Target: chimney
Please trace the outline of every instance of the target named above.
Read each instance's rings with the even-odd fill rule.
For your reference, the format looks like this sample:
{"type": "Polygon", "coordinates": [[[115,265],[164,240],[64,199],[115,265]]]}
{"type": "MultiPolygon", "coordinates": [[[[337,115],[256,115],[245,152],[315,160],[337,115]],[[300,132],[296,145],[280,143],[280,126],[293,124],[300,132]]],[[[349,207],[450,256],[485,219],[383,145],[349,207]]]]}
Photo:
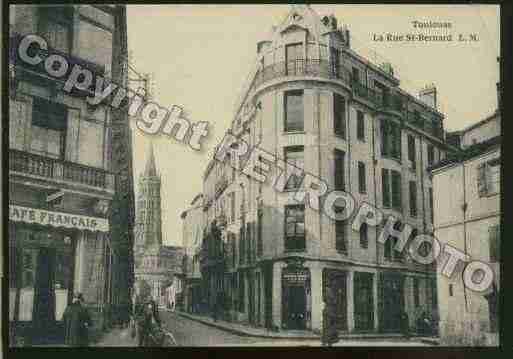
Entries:
{"type": "Polygon", "coordinates": [[[435,109],[437,109],[437,92],[436,88],[434,84],[431,84],[424,87],[424,88],[419,91],[419,96],[418,94],[419,99],[427,105],[435,109]]]}
{"type": "Polygon", "coordinates": [[[345,23],[342,27],[341,31],[344,38],[344,40],[346,44],[347,48],[350,48],[350,32],[346,24],[345,23]]]}

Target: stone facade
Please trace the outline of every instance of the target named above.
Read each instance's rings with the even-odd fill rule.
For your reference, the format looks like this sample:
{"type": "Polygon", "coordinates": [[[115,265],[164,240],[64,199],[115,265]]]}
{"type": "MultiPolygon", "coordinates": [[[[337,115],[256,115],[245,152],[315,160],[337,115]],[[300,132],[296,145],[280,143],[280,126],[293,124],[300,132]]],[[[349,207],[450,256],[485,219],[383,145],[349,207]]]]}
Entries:
{"type": "Polygon", "coordinates": [[[463,266],[459,267],[450,279],[438,273],[438,298],[440,314],[440,338],[444,345],[498,345],[500,278],[500,201],[501,197],[500,168],[501,149],[500,114],[498,110],[494,115],[463,131],[461,135],[463,139],[470,138],[479,139],[480,142],[462,141],[462,146],[465,150],[460,156],[442,163],[433,170],[433,181],[435,208],[435,236],[442,243],[450,245],[469,255],[472,259],[490,263],[495,273],[494,284],[482,294],[464,287],[461,274],[463,266]]]}
{"type": "MultiPolygon", "coordinates": [[[[10,265],[10,322],[13,344],[22,337],[32,343],[44,343],[62,340],[62,314],[74,292],[81,292],[94,320],[94,328],[100,329],[112,319],[109,313],[123,304],[122,292],[126,292],[125,284],[119,282],[118,270],[122,265],[126,274],[130,256],[119,251],[118,242],[130,243],[130,238],[122,237],[112,229],[115,225],[109,215],[113,207],[119,205],[117,181],[117,155],[131,151],[130,144],[123,143],[127,137],[113,136],[110,129],[115,121],[118,129],[126,129],[128,125],[128,114],[122,110],[114,111],[102,103],[93,108],[85,100],[86,94],[79,92],[66,93],[62,89],[63,80],[50,77],[41,66],[28,66],[17,55],[10,57],[9,128],[9,198],[10,214],[9,231],[10,265]],[[102,223],[101,228],[84,228],[80,218],[89,222],[102,223]],[[121,142],[125,151],[113,151],[121,142]]],[[[10,9],[10,45],[15,49],[23,35],[37,34],[48,40],[49,53],[60,53],[71,64],[79,63],[97,76],[109,75],[116,83],[124,83],[123,61],[119,61],[119,54],[126,52],[126,16],[124,6],[58,6],[12,5],[10,9]],[[88,41],[94,37],[102,46],[92,46],[88,41]]],[[[119,215],[126,228],[131,228],[131,217],[124,212],[119,215]]],[[[121,200],[125,209],[130,210],[131,203],[129,198],[121,200]]],[[[132,165],[129,157],[123,160],[126,167],[132,165]]],[[[126,192],[131,193],[131,182],[127,182],[126,192]]]]}
{"type": "MultiPolygon", "coordinates": [[[[436,110],[435,97],[424,97],[437,89],[424,89],[420,100],[402,90],[392,70],[374,65],[351,50],[349,29],[338,28],[333,17],[320,18],[310,6],[294,6],[282,23],[274,29],[271,37],[257,44],[258,67],[253,71],[253,80],[243,94],[229,132],[247,142],[250,148],[256,146],[326,181],[330,189],[342,188],[354,197],[357,205],[366,202],[412,226],[422,233],[433,231],[430,194],[432,185],[427,168],[445,157],[453,148],[445,143],[442,114],[436,110]],[[387,180],[393,171],[400,180],[387,180]]],[[[202,252],[202,282],[207,291],[206,299],[212,309],[219,291],[224,291],[226,316],[231,319],[276,329],[303,329],[319,331],[322,324],[321,305],[324,289],[330,277],[339,294],[338,313],[339,330],[350,332],[380,331],[399,332],[398,318],[400,310],[406,310],[413,329],[420,314],[425,311],[433,318],[437,318],[435,268],[414,264],[406,254],[404,260],[388,253],[385,247],[377,242],[381,227],[369,227],[363,235],[350,229],[350,222],[338,223],[294,199],[294,189],[277,192],[271,184],[253,181],[233,168],[233,158],[225,163],[211,161],[204,174],[204,214],[205,234],[202,252]],[[295,223],[292,237],[285,224],[287,219],[295,223]]]]}

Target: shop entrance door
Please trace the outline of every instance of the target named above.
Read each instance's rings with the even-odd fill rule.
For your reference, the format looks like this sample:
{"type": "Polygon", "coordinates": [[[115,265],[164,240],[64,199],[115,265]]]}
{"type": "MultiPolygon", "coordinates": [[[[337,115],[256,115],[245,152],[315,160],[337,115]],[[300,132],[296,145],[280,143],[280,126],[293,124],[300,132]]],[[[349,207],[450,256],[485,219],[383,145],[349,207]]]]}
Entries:
{"type": "Polygon", "coordinates": [[[292,285],[288,287],[289,305],[287,319],[287,327],[290,329],[295,329],[300,330],[305,329],[306,306],[305,287],[298,285],[292,285]]]}
{"type": "Polygon", "coordinates": [[[10,260],[14,265],[11,272],[15,273],[13,292],[11,298],[14,302],[12,308],[14,313],[10,316],[16,323],[16,327],[24,330],[18,334],[33,344],[40,344],[60,342],[62,338],[62,315],[71,298],[73,290],[74,256],[74,242],[70,236],[58,232],[25,228],[20,228],[12,232],[13,240],[10,260]]]}
{"type": "Polygon", "coordinates": [[[381,311],[381,327],[384,332],[400,332],[400,317],[404,304],[403,280],[401,276],[396,274],[381,273],[380,289],[381,311]]]}
{"type": "Polygon", "coordinates": [[[354,306],[355,330],[360,331],[370,331],[374,329],[374,314],[373,291],[373,274],[370,273],[354,272],[354,306]]]}
{"type": "Polygon", "coordinates": [[[32,318],[33,318],[34,329],[38,331],[39,335],[46,333],[55,325],[55,297],[54,284],[55,272],[56,250],[52,248],[47,248],[41,247],[38,252],[34,288],[34,301],[32,318]]]}
{"type": "Polygon", "coordinates": [[[304,268],[295,269],[294,267],[289,269],[284,269],[282,277],[282,320],[286,329],[303,330],[307,328],[307,291],[310,287],[309,283],[310,279],[309,271],[304,268]]]}

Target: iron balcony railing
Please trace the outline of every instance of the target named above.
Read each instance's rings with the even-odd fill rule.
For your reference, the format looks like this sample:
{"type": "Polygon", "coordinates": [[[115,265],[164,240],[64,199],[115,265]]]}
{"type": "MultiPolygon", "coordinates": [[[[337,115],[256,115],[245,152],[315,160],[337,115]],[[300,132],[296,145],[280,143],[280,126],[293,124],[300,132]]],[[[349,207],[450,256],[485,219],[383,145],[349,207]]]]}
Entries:
{"type": "MultiPolygon", "coordinates": [[[[402,114],[405,120],[433,135],[433,136],[443,139],[443,130],[441,125],[432,125],[427,121],[422,120],[418,122],[413,119],[413,113],[407,110],[405,97],[399,93],[393,92],[386,94],[373,88],[371,88],[357,81],[353,81],[350,71],[346,67],[332,64],[329,60],[309,59],[296,59],[294,60],[280,62],[270,65],[258,70],[249,88],[251,91],[265,83],[280,78],[302,76],[308,76],[339,80],[351,88],[354,96],[368,101],[374,105],[377,109],[389,111],[394,111],[402,114]]],[[[438,123],[435,119],[434,123],[438,123]]]]}
{"type": "Polygon", "coordinates": [[[338,79],[343,81],[348,84],[350,83],[350,73],[345,67],[333,65],[327,60],[311,59],[296,59],[294,60],[279,62],[265,67],[259,70],[255,76],[252,86],[257,87],[266,82],[273,80],[277,78],[293,76],[309,76],[326,78],[331,79],[338,79]]]}
{"type": "Polygon", "coordinates": [[[114,190],[114,175],[102,169],[87,166],[67,161],[47,157],[19,150],[9,149],[9,170],[15,172],[38,176],[50,179],[63,180],[112,191],[114,190]]]}

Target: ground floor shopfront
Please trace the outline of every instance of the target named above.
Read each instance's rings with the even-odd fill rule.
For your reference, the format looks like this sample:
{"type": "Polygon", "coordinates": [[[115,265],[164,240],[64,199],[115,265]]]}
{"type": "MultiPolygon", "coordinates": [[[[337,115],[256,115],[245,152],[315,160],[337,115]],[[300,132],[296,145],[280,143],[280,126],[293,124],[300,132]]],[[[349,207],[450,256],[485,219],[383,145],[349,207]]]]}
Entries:
{"type": "Polygon", "coordinates": [[[109,245],[108,221],[102,218],[10,204],[9,239],[9,311],[10,337],[12,345],[56,343],[63,341],[63,314],[74,293],[81,292],[97,326],[102,326],[96,319],[100,318],[105,303],[109,303],[112,290],[110,271],[113,260],[109,245]]]}
{"type": "Polygon", "coordinates": [[[431,317],[436,317],[436,286],[434,273],[427,273],[333,262],[302,260],[298,258],[286,260],[262,262],[225,273],[222,283],[218,275],[202,277],[211,298],[215,296],[214,292],[222,290],[224,298],[223,319],[246,323],[250,325],[270,328],[276,330],[306,330],[318,332],[322,329],[322,305],[327,287],[331,286],[336,296],[336,321],[339,332],[380,332],[387,333],[400,332],[401,326],[400,318],[402,310],[407,313],[411,329],[415,331],[417,320],[424,311],[431,317]]]}

